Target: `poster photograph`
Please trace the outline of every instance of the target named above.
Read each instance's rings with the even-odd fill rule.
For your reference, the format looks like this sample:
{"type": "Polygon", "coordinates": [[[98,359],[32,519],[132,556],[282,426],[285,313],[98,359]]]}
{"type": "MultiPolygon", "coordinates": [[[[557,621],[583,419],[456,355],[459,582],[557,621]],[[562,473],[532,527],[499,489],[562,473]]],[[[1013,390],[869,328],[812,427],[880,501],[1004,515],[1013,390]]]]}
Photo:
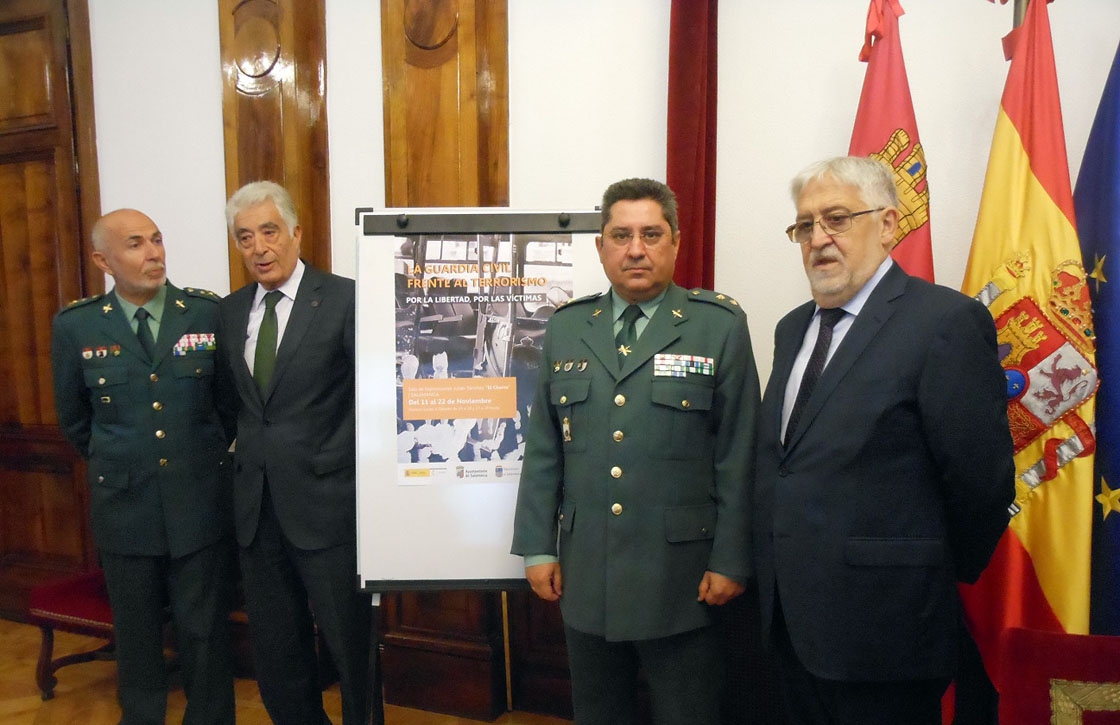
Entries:
{"type": "Polygon", "coordinates": [[[408,486],[456,483],[517,483],[524,451],[524,433],[535,390],[545,327],[554,310],[573,297],[572,238],[570,234],[537,233],[533,234],[454,234],[414,235],[394,238],[394,269],[397,447],[397,483],[408,486]]]}

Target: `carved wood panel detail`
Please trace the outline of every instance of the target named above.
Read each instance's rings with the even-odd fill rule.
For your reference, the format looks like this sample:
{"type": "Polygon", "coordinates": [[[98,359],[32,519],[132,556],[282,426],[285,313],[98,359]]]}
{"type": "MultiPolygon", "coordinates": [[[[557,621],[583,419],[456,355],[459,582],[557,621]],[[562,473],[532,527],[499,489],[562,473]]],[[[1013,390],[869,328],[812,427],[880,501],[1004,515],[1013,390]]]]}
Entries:
{"type": "MultiPolygon", "coordinates": [[[[326,57],[325,12],[322,0],[219,0],[223,93],[223,109],[227,197],[247,182],[268,179],[284,185],[293,197],[302,227],[301,258],[326,271],[331,269],[329,173],[326,104],[326,57]]],[[[239,254],[229,254],[231,291],[239,288],[249,281],[239,254]]]]}

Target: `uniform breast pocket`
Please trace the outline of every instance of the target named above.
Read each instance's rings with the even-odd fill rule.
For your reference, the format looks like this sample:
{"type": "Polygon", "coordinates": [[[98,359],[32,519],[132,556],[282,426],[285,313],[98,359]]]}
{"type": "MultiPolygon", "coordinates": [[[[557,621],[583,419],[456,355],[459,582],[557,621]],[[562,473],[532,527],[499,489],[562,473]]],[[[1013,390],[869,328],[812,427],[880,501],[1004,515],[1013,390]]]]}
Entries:
{"type": "Polygon", "coordinates": [[[212,399],[211,394],[215,365],[213,353],[199,353],[190,354],[174,361],[172,372],[181,399],[181,403],[190,414],[204,416],[209,414],[212,409],[212,399]]]}
{"type": "Polygon", "coordinates": [[[120,422],[124,411],[129,410],[128,372],[124,366],[108,366],[96,368],[88,368],[83,371],[84,380],[90,395],[94,421],[99,424],[120,422]]]}
{"type": "Polygon", "coordinates": [[[650,456],[656,458],[681,459],[698,459],[710,457],[713,446],[711,430],[711,413],[714,389],[714,378],[696,376],[696,380],[675,378],[654,380],[651,393],[651,422],[648,439],[650,456]]]}
{"type": "Polygon", "coordinates": [[[556,412],[565,451],[582,451],[586,447],[588,424],[591,418],[588,403],[590,388],[590,378],[566,379],[552,382],[549,387],[550,393],[550,403],[556,412]],[[581,431],[582,435],[574,434],[581,431]]]}

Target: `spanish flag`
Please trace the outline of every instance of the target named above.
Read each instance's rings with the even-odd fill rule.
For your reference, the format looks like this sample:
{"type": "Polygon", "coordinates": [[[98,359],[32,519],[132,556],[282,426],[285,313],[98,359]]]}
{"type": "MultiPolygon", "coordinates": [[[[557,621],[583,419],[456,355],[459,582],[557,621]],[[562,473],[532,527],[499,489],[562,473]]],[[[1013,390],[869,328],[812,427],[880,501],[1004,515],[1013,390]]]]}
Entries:
{"type": "Polygon", "coordinates": [[[898,0],[871,0],[868,11],[864,43],[859,59],[868,63],[849,149],[849,155],[875,157],[893,168],[900,201],[900,216],[892,257],[907,273],[933,282],[934,276],[929,217],[929,194],[924,151],[920,141],[899,36],[898,17],[905,13],[898,0]]]}
{"type": "Polygon", "coordinates": [[[1090,565],[1095,438],[1094,405],[1098,385],[1089,292],[1077,235],[1048,12],[1048,1],[1030,2],[1023,24],[1004,41],[1011,63],[998,117],[962,291],[984,302],[995,320],[1002,363],[1007,375],[1009,421],[1014,442],[1017,479],[1010,524],[989,566],[975,586],[962,586],[966,617],[993,683],[1000,692],[1013,672],[1003,672],[1000,654],[1004,631],[1016,627],[1071,633],[1088,633],[1090,565]]]}

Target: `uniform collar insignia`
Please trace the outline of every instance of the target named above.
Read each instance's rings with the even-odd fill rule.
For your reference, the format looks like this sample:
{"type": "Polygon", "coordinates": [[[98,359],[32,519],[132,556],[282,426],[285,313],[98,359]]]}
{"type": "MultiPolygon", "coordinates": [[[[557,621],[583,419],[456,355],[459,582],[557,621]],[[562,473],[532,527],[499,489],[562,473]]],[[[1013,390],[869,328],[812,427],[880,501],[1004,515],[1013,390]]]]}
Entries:
{"type": "Polygon", "coordinates": [[[106,314],[110,313],[113,309],[111,302],[107,302],[102,308],[103,313],[106,314]]]}

